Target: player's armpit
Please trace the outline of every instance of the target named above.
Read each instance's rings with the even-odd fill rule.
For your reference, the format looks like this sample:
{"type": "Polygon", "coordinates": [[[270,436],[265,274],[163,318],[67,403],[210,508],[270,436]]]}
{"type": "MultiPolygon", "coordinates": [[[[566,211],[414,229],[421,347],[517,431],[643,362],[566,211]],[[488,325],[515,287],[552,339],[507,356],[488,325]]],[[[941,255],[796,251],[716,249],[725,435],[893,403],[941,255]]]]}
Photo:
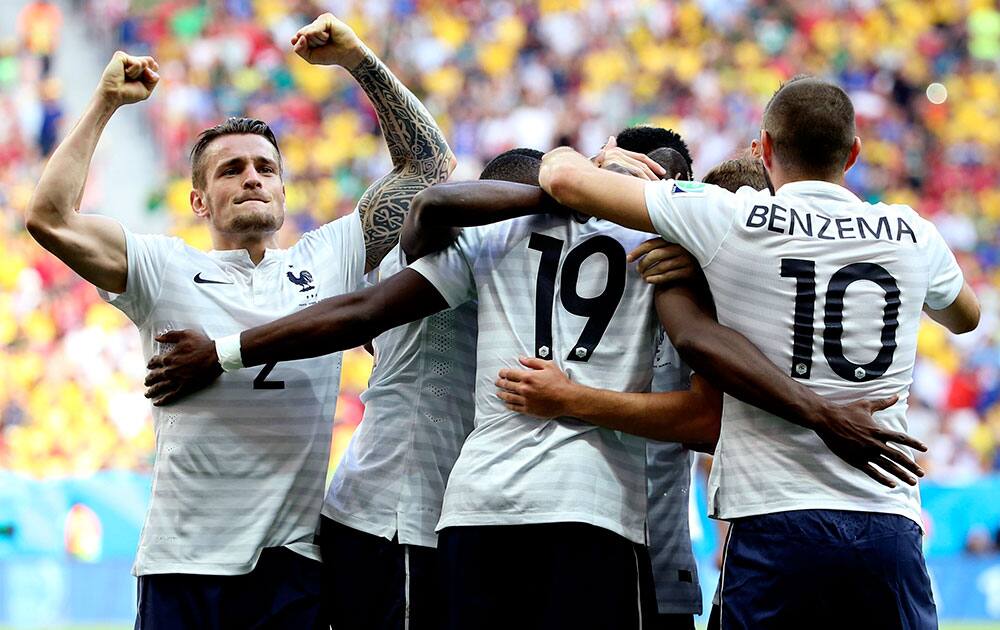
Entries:
{"type": "Polygon", "coordinates": [[[937,310],[931,309],[925,304],[923,310],[932,320],[944,326],[953,333],[960,334],[972,331],[977,327],[980,319],[980,305],[977,297],[969,284],[965,283],[958,295],[951,305],[943,309],[937,310]]]}

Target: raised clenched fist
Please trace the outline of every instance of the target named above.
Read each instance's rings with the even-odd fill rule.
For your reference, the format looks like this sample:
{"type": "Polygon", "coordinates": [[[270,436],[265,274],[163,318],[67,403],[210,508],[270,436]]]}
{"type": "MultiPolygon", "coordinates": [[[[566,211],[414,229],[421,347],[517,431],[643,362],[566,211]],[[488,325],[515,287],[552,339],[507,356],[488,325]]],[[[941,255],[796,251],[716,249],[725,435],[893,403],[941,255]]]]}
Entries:
{"type": "Polygon", "coordinates": [[[103,72],[98,89],[99,95],[116,106],[129,104],[142,101],[148,98],[152,93],[159,80],[157,62],[151,57],[146,56],[142,57],[128,55],[118,50],[113,56],[103,72]]]}
{"type": "Polygon", "coordinates": [[[295,52],[309,63],[320,65],[339,65],[349,70],[357,66],[364,59],[364,47],[362,42],[350,27],[329,13],[325,13],[297,32],[291,40],[295,52]]]}

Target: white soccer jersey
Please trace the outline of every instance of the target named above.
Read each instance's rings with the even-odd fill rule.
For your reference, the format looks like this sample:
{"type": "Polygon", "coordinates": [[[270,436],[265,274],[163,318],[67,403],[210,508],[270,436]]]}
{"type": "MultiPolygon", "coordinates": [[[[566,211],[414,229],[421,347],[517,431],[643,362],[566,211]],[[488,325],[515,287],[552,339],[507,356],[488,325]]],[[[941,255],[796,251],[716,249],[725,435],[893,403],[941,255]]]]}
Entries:
{"type": "MultiPolygon", "coordinates": [[[[690,536],[690,497],[692,453],[681,444],[648,440],[646,451],[648,546],[652,567],[658,611],[662,614],[701,614],[702,601],[697,569],[690,536]]],[[[680,360],[675,350],[661,328],[658,334],[657,349],[653,369],[652,392],[666,392],[690,389],[690,371],[680,360]]]]}
{"type": "Polygon", "coordinates": [[[466,441],[448,483],[439,527],[567,522],[583,522],[608,529],[634,541],[643,542],[645,509],[644,440],[565,417],[546,421],[509,411],[496,395],[495,379],[502,367],[520,368],[519,355],[552,359],[572,379],[585,385],[623,391],[649,391],[655,334],[651,289],[625,260],[626,253],[650,236],[595,219],[582,223],[563,217],[540,215],[464,230],[457,243],[446,251],[420,260],[410,266],[429,280],[453,307],[479,297],[475,428],[466,441]]]}
{"type": "MultiPolygon", "coordinates": [[[[786,184],[773,196],[744,187],[735,194],[707,184],[667,181],[646,184],[646,203],[652,223],[663,237],[686,247],[700,261],[712,290],[721,323],[745,334],[777,365],[821,395],[841,403],[900,394],[900,402],[875,416],[878,422],[891,430],[906,431],[906,400],[912,376],[921,306],[940,309],[952,304],[964,284],[960,268],[934,226],[905,205],[867,204],[839,185],[811,180],[786,184]]],[[[902,484],[889,490],[835,456],[814,433],[727,396],[724,403],[722,430],[709,483],[709,512],[724,519],[798,509],[839,509],[902,514],[920,523],[918,489],[902,484]]]]}
{"type": "MultiPolygon", "coordinates": [[[[475,408],[472,393],[475,386],[477,313],[474,301],[385,332],[374,339],[375,366],[363,398],[365,413],[336,471],[327,494],[322,514],[352,528],[403,543],[436,548],[435,526],[439,520],[446,482],[466,437],[472,429],[475,408]]],[[[398,245],[384,258],[378,273],[382,280],[405,268],[405,256],[398,245]]]]}
{"type": "MultiPolygon", "coordinates": [[[[339,387],[341,358],[340,353],[307,360],[278,363],[224,374],[210,387],[170,406],[152,409],[156,438],[152,494],[133,570],[133,574],[182,573],[230,575],[251,572],[263,547],[284,546],[318,560],[318,550],[312,541],[318,524],[329,457],[332,422],[339,387]]],[[[365,243],[358,212],[306,234],[288,250],[269,250],[256,267],[245,250],[202,252],[175,238],[125,233],[128,262],[127,289],[122,295],[102,294],[139,327],[145,359],[162,350],[153,337],[169,329],[196,329],[215,339],[275,320],[323,299],[356,289],[365,273],[365,243]]]]}

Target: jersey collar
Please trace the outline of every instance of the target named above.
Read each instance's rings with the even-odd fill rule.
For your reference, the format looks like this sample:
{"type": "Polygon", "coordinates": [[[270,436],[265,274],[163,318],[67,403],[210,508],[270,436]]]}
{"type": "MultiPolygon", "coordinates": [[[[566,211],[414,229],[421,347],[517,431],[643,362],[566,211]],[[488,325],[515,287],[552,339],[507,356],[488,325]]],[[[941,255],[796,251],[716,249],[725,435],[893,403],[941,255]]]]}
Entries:
{"type": "MultiPolygon", "coordinates": [[[[249,253],[246,249],[234,249],[232,250],[211,250],[207,253],[218,260],[253,267],[255,266],[250,258],[249,253]]],[[[264,256],[258,266],[262,266],[275,261],[280,261],[284,250],[278,249],[266,248],[264,256]]]]}
{"type": "Polygon", "coordinates": [[[790,194],[798,196],[831,198],[841,201],[862,203],[861,199],[847,188],[831,182],[816,180],[807,180],[786,183],[777,190],[775,195],[790,194]]]}

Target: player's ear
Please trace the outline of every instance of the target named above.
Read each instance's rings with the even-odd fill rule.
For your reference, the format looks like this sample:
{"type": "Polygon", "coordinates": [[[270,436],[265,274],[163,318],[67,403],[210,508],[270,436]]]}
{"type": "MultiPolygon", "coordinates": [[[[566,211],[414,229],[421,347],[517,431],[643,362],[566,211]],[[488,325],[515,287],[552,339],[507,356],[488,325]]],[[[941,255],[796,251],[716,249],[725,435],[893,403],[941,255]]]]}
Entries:
{"type": "Polygon", "coordinates": [[[203,191],[196,189],[192,189],[190,193],[190,202],[192,210],[196,216],[203,218],[207,216],[208,212],[205,200],[205,195],[203,191]]]}
{"type": "Polygon", "coordinates": [[[860,154],[861,148],[861,141],[859,136],[855,136],[847,161],[844,168],[845,173],[855,164],[860,154]]]}
{"type": "MultiPolygon", "coordinates": [[[[760,138],[758,147],[759,155],[767,169],[772,169],[774,159],[773,150],[773,142],[771,137],[767,131],[762,129],[760,133],[760,138]]],[[[753,145],[751,145],[751,150],[753,150],[753,145]]]]}

